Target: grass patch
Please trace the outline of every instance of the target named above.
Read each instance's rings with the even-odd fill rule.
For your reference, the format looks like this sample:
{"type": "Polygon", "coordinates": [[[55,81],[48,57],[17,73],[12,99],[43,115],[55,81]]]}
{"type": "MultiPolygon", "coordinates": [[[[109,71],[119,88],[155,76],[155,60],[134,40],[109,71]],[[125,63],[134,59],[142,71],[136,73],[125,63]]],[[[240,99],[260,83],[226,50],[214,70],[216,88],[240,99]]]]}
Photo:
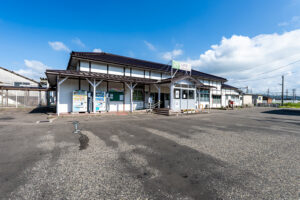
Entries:
{"type": "Polygon", "coordinates": [[[284,103],[284,105],[279,107],[282,108],[300,108],[300,102],[298,103],[284,103]]]}

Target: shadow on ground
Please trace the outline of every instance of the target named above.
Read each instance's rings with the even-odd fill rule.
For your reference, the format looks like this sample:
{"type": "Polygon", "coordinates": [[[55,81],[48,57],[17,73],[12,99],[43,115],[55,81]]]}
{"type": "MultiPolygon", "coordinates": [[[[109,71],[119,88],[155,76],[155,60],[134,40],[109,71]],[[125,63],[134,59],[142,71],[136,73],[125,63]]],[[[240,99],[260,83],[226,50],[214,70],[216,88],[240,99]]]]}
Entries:
{"type": "Polygon", "coordinates": [[[30,114],[33,113],[45,113],[43,114],[50,113],[54,113],[56,112],[55,107],[38,107],[36,108],[35,108],[29,112],[30,114]]]}
{"type": "Polygon", "coordinates": [[[273,110],[261,112],[263,113],[272,114],[283,115],[287,115],[300,116],[300,108],[299,110],[293,109],[282,109],[278,110],[273,110]]]}
{"type": "Polygon", "coordinates": [[[248,171],[242,170],[235,166],[215,158],[211,156],[175,142],[155,134],[153,134],[142,128],[134,126],[129,123],[114,124],[114,128],[103,128],[100,135],[97,126],[91,125],[83,127],[91,130],[109,146],[117,149],[124,144],[131,146],[135,146],[135,148],[126,150],[120,152],[120,161],[125,168],[127,172],[141,181],[144,187],[145,192],[155,199],[170,199],[184,196],[196,199],[220,199],[224,194],[220,194],[220,191],[226,191],[232,188],[245,192],[249,190],[249,183],[255,181],[255,175],[248,171]],[[112,135],[119,137],[119,142],[112,140],[112,135]],[[145,160],[143,165],[139,165],[140,160],[145,160]]]}

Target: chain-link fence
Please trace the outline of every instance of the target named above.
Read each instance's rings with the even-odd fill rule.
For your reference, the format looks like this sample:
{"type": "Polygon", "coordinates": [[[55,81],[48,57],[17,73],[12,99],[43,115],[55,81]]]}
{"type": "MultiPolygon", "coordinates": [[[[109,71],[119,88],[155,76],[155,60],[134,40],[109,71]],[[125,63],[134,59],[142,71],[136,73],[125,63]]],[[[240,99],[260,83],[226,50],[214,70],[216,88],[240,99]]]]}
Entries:
{"type": "Polygon", "coordinates": [[[47,96],[48,91],[42,90],[11,90],[7,89],[5,90],[0,90],[0,107],[17,107],[15,108],[22,107],[33,107],[46,106],[47,104],[47,100],[48,94],[47,96]]]}

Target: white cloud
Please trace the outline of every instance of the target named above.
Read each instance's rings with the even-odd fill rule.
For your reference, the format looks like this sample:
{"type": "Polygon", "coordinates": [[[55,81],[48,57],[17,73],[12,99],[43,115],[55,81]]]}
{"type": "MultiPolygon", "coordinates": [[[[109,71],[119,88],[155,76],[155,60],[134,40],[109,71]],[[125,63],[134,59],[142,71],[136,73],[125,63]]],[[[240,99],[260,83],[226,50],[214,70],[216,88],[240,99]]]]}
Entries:
{"type": "Polygon", "coordinates": [[[166,61],[171,60],[183,54],[183,50],[179,49],[174,49],[173,51],[165,52],[162,54],[162,59],[166,60],[168,60],[166,61]]]}
{"type": "Polygon", "coordinates": [[[46,69],[48,69],[52,68],[39,61],[35,60],[29,60],[25,59],[24,62],[26,67],[22,69],[17,70],[16,73],[18,73],[32,79],[39,80],[40,77],[45,77],[45,73],[46,69]]]}
{"type": "Polygon", "coordinates": [[[85,44],[78,38],[76,38],[72,40],[73,43],[83,48],[85,47],[85,44]]]}
{"type": "Polygon", "coordinates": [[[291,19],[291,20],[283,22],[278,23],[278,26],[283,27],[291,26],[291,27],[295,28],[299,28],[300,26],[300,16],[293,16],[291,19]]]}
{"type": "Polygon", "coordinates": [[[93,48],[93,52],[101,53],[103,51],[99,48],[95,48],[94,50],[93,48]]]}
{"type": "Polygon", "coordinates": [[[282,74],[289,75],[289,77],[286,81],[286,86],[289,88],[295,88],[300,86],[296,84],[300,74],[300,70],[296,71],[300,66],[300,62],[281,68],[280,67],[300,59],[300,29],[280,34],[264,34],[258,35],[252,38],[245,36],[232,35],[234,36],[227,38],[223,37],[220,44],[212,45],[211,48],[202,54],[196,59],[187,58],[187,62],[191,63],[193,68],[205,72],[222,76],[228,79],[231,84],[238,86],[244,86],[248,85],[260,92],[265,91],[269,88],[275,91],[280,90],[279,82],[280,83],[282,74]]]}
{"type": "Polygon", "coordinates": [[[156,50],[155,46],[149,42],[145,40],[144,42],[146,46],[147,46],[149,50],[154,51],[156,50]]]}
{"type": "Polygon", "coordinates": [[[64,43],[57,41],[51,42],[49,41],[48,43],[54,50],[59,51],[63,51],[70,52],[70,50],[64,43]]]}

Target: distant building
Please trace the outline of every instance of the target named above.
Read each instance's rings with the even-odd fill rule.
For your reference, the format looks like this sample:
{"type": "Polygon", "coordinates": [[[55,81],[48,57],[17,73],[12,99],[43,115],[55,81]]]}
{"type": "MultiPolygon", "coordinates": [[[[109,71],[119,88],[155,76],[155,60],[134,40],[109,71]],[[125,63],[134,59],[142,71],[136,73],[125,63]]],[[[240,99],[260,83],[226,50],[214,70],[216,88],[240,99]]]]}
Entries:
{"type": "Polygon", "coordinates": [[[242,91],[237,88],[230,85],[226,84],[223,83],[221,87],[222,89],[222,106],[224,107],[229,106],[229,102],[232,101],[233,101],[233,106],[242,106],[243,99],[242,98],[242,91]]]}
{"type": "Polygon", "coordinates": [[[53,92],[51,92],[50,96],[48,95],[47,80],[44,81],[47,87],[41,87],[41,83],[17,73],[7,69],[0,67],[0,107],[14,107],[18,108],[44,106],[48,105],[52,102],[47,102],[51,99],[48,97],[54,97],[53,92]]]}
{"type": "Polygon", "coordinates": [[[243,101],[242,105],[245,106],[253,106],[252,94],[243,94],[242,100],[243,98],[242,102],[243,101]]]}
{"type": "Polygon", "coordinates": [[[23,87],[40,87],[40,83],[34,80],[17,73],[7,69],[0,67],[0,86],[4,86],[23,87]]]}
{"type": "Polygon", "coordinates": [[[268,104],[272,104],[273,100],[272,98],[267,96],[263,96],[263,103],[268,104]]]}
{"type": "Polygon", "coordinates": [[[254,105],[262,104],[263,102],[263,95],[259,95],[255,94],[257,95],[252,95],[252,100],[254,105]]]}

